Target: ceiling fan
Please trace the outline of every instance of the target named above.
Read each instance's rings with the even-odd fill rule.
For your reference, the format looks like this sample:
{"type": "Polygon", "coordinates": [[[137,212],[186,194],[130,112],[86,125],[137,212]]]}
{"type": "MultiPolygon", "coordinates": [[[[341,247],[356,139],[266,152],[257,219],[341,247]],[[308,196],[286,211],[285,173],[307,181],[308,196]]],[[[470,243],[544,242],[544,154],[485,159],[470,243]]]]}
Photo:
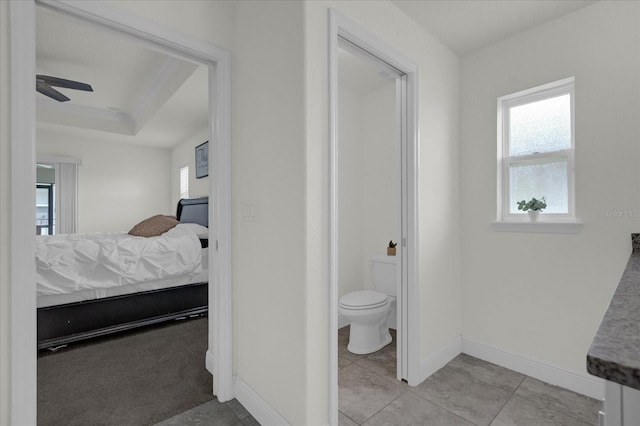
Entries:
{"type": "Polygon", "coordinates": [[[43,75],[36,75],[36,90],[41,93],[51,98],[61,102],[69,101],[71,99],[53,88],[52,86],[72,89],[86,91],[93,91],[91,85],[75,81],[43,75]]]}

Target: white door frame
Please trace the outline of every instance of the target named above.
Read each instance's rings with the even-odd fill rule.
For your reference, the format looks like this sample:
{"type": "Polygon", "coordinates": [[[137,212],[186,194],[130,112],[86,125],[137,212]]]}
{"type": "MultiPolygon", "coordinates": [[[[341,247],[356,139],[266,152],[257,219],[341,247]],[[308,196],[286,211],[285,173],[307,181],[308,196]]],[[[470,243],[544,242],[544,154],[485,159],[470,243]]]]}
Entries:
{"type": "Polygon", "coordinates": [[[209,180],[209,208],[210,240],[216,242],[217,250],[209,250],[209,304],[210,308],[208,346],[206,357],[206,367],[214,376],[214,392],[222,402],[234,398],[232,368],[231,208],[231,92],[230,53],[223,49],[100,2],[77,2],[65,0],[16,0],[10,2],[11,38],[11,223],[11,381],[10,390],[11,424],[36,424],[37,378],[36,374],[37,342],[35,268],[35,235],[33,221],[35,214],[35,94],[33,82],[35,74],[35,12],[36,4],[74,16],[135,39],[155,49],[209,67],[209,106],[212,117],[210,124],[211,146],[209,164],[213,165],[209,180]]]}
{"type": "Polygon", "coordinates": [[[400,71],[404,76],[400,81],[399,102],[401,117],[401,184],[402,188],[401,215],[401,284],[398,296],[398,329],[401,353],[399,378],[406,379],[411,386],[419,384],[419,335],[418,272],[418,174],[419,164],[418,139],[418,68],[415,63],[335,10],[329,9],[329,168],[330,183],[329,192],[329,374],[329,424],[338,425],[338,366],[337,343],[338,311],[338,160],[338,44],[341,39],[400,71]]]}

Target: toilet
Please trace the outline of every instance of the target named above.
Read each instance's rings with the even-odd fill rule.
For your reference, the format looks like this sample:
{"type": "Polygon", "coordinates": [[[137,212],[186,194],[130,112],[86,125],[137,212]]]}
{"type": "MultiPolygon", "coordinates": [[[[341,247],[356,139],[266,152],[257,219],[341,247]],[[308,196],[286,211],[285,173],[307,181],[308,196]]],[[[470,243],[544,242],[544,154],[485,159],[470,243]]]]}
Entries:
{"type": "Polygon", "coordinates": [[[347,349],[351,352],[357,354],[368,354],[378,351],[390,343],[392,339],[388,328],[395,328],[396,318],[397,266],[397,256],[372,255],[371,260],[373,283],[374,290],[363,290],[351,292],[340,298],[338,311],[350,324],[350,334],[347,349]]]}

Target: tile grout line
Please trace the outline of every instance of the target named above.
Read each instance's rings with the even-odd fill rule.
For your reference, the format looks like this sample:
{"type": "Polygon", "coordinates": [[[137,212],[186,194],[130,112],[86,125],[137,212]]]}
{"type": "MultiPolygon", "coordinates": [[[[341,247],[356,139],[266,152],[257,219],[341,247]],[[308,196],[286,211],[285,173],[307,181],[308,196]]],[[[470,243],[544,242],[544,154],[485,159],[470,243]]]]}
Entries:
{"type": "MultiPolygon", "coordinates": [[[[373,375],[388,382],[393,383],[400,386],[404,386],[405,383],[401,381],[388,379],[388,378],[381,375],[367,367],[358,363],[360,361],[369,359],[369,353],[361,358],[353,361],[345,357],[341,357],[351,362],[351,364],[342,368],[347,368],[351,365],[355,365],[367,371],[373,375]]],[[[340,412],[355,423],[359,425],[363,425],[374,417],[383,410],[394,402],[399,398],[404,395],[408,392],[410,392],[410,388],[403,388],[401,394],[375,412],[361,423],[356,422],[355,420],[347,415],[343,412],[339,410],[340,412]]],[[[374,364],[381,365],[381,364],[374,360],[369,361],[374,364]]],[[[395,338],[391,343],[395,342],[395,338]]],[[[396,364],[397,366],[397,359],[396,364]]]]}
{"type": "Polygon", "coordinates": [[[345,413],[340,410],[338,410],[339,412],[340,413],[346,417],[350,420],[355,424],[359,426],[362,425],[359,423],[354,419],[350,417],[345,413]]]}
{"type": "MultiPolygon", "coordinates": [[[[470,371],[460,366],[449,366],[453,369],[470,376],[473,380],[496,389],[501,389],[506,392],[508,396],[503,404],[499,408],[497,412],[488,423],[489,426],[504,412],[505,407],[517,397],[532,403],[536,406],[567,417],[585,424],[596,426],[598,424],[578,418],[569,412],[565,410],[547,406],[532,398],[516,394],[530,376],[522,374],[520,381],[515,387],[510,390],[487,381],[475,376],[470,375],[470,371]]],[[[451,411],[425,396],[419,394],[414,390],[418,387],[405,387],[401,394],[375,412],[364,421],[362,425],[368,422],[382,411],[401,397],[409,393],[433,404],[443,411],[472,425],[479,426],[484,426],[484,422],[480,425],[473,421],[467,419],[451,411]]],[[[379,378],[389,382],[397,383],[397,380],[393,380],[372,369],[378,366],[384,367],[386,364],[370,358],[367,355],[354,361],[346,357],[341,357],[350,364],[348,365],[355,365],[367,371],[373,375],[379,378]],[[365,365],[361,364],[363,361],[365,365]]],[[[496,364],[488,363],[500,368],[506,368],[496,364]]],[[[341,412],[345,416],[356,423],[353,419],[341,412]]]]}
{"type": "MultiPolygon", "coordinates": [[[[470,379],[483,384],[499,390],[505,390],[500,387],[472,375],[468,370],[455,366],[449,366],[449,368],[453,369],[463,374],[468,375],[470,379]]],[[[520,382],[511,392],[509,396],[501,406],[496,414],[490,421],[487,426],[490,426],[497,417],[502,411],[507,404],[512,398],[515,394],[518,389],[522,384],[528,376],[524,375],[520,382]]],[[[437,403],[421,395],[415,394],[430,402],[458,417],[463,419],[468,422],[477,426],[482,426],[475,423],[455,413],[450,411],[446,408],[441,406],[437,403]]],[[[505,368],[494,364],[492,364],[501,368],[505,368]]]]}
{"type": "Polygon", "coordinates": [[[426,401],[431,403],[439,408],[456,417],[474,426],[482,426],[474,422],[463,417],[456,413],[451,411],[445,407],[442,406],[436,402],[424,396],[412,391],[413,390],[409,389],[409,392],[418,397],[426,401]]]}
{"type": "MultiPolygon", "coordinates": [[[[564,410],[560,410],[552,407],[546,406],[538,401],[534,399],[521,395],[517,395],[518,397],[530,402],[539,407],[543,407],[544,408],[563,415],[583,423],[587,424],[591,426],[598,426],[597,415],[596,411],[596,423],[587,422],[582,419],[576,417],[572,414],[564,410]]],[[[543,383],[547,384],[549,383],[534,378],[530,376],[525,376],[525,377],[520,384],[516,389],[516,392],[528,377],[529,378],[540,381],[543,383]]],[[[564,390],[566,389],[560,388],[564,390]]],[[[515,396],[515,390],[514,393],[515,396]]]]}
{"type": "Polygon", "coordinates": [[[524,375],[523,376],[523,377],[519,384],[513,390],[505,402],[500,408],[496,414],[491,420],[488,425],[491,426],[491,425],[502,412],[507,404],[510,402],[515,395],[517,391],[528,376],[524,375]]]}
{"type": "MultiPolygon", "coordinates": [[[[519,384],[514,388],[509,397],[506,401],[501,407],[497,414],[493,418],[489,424],[489,426],[491,425],[504,409],[505,406],[516,396],[532,403],[539,407],[540,407],[539,402],[535,400],[522,395],[516,395],[516,393],[520,388],[527,378],[531,377],[527,375],[523,375],[523,377],[519,384]]],[[[551,407],[543,406],[543,408],[547,409],[562,415],[566,416],[583,423],[590,424],[583,420],[574,416],[568,412],[551,407]]],[[[493,384],[476,377],[473,378],[487,385],[499,388],[493,384]]],[[[466,370],[455,366],[450,367],[462,372],[466,372],[466,370]]],[[[493,364],[498,367],[505,368],[496,364],[493,364]]],[[[591,426],[597,426],[597,423],[595,423],[591,426]]]]}
{"type": "MultiPolygon", "coordinates": [[[[402,396],[406,394],[409,391],[407,390],[395,398],[387,404],[382,407],[368,418],[360,425],[363,425],[374,417],[379,413],[398,399],[402,396]]],[[[377,376],[380,377],[382,376],[377,376]]]]}
{"type": "Polygon", "coordinates": [[[576,417],[568,412],[554,408],[546,406],[533,399],[520,395],[514,395],[533,404],[537,407],[541,407],[545,409],[565,416],[584,424],[592,426],[598,426],[597,419],[595,423],[587,422],[582,419],[576,417]]]}

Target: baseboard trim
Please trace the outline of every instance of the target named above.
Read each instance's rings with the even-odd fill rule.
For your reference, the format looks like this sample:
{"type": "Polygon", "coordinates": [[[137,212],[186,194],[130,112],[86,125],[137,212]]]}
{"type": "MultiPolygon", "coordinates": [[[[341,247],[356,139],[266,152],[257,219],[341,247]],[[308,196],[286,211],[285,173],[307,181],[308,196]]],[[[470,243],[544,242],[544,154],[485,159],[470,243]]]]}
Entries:
{"type": "MultiPolygon", "coordinates": [[[[515,354],[465,338],[458,337],[426,359],[421,362],[418,376],[413,380],[410,376],[409,381],[409,386],[417,386],[461,353],[469,355],[510,369],[545,382],[554,385],[597,399],[602,399],[604,395],[604,380],[568,371],[558,367],[537,361],[521,355],[515,354]]],[[[259,423],[277,426],[286,426],[291,425],[240,377],[235,375],[233,379],[235,396],[259,423]]],[[[206,362],[207,370],[212,371],[213,357],[207,351],[206,362]]]]}
{"type": "Polygon", "coordinates": [[[470,339],[462,338],[462,352],[471,356],[487,361],[532,377],[547,383],[554,385],[597,399],[602,399],[604,396],[604,380],[591,376],[574,373],[555,366],[540,362],[524,356],[507,352],[503,350],[474,341],[470,339]]]}
{"type": "Polygon", "coordinates": [[[260,424],[278,426],[289,426],[291,425],[256,392],[236,374],[234,378],[235,397],[251,414],[260,424]]]}
{"type": "Polygon", "coordinates": [[[410,386],[417,386],[460,354],[462,350],[462,340],[460,335],[447,345],[440,349],[427,359],[420,362],[420,370],[418,376],[414,378],[410,372],[408,382],[410,386]]]}

